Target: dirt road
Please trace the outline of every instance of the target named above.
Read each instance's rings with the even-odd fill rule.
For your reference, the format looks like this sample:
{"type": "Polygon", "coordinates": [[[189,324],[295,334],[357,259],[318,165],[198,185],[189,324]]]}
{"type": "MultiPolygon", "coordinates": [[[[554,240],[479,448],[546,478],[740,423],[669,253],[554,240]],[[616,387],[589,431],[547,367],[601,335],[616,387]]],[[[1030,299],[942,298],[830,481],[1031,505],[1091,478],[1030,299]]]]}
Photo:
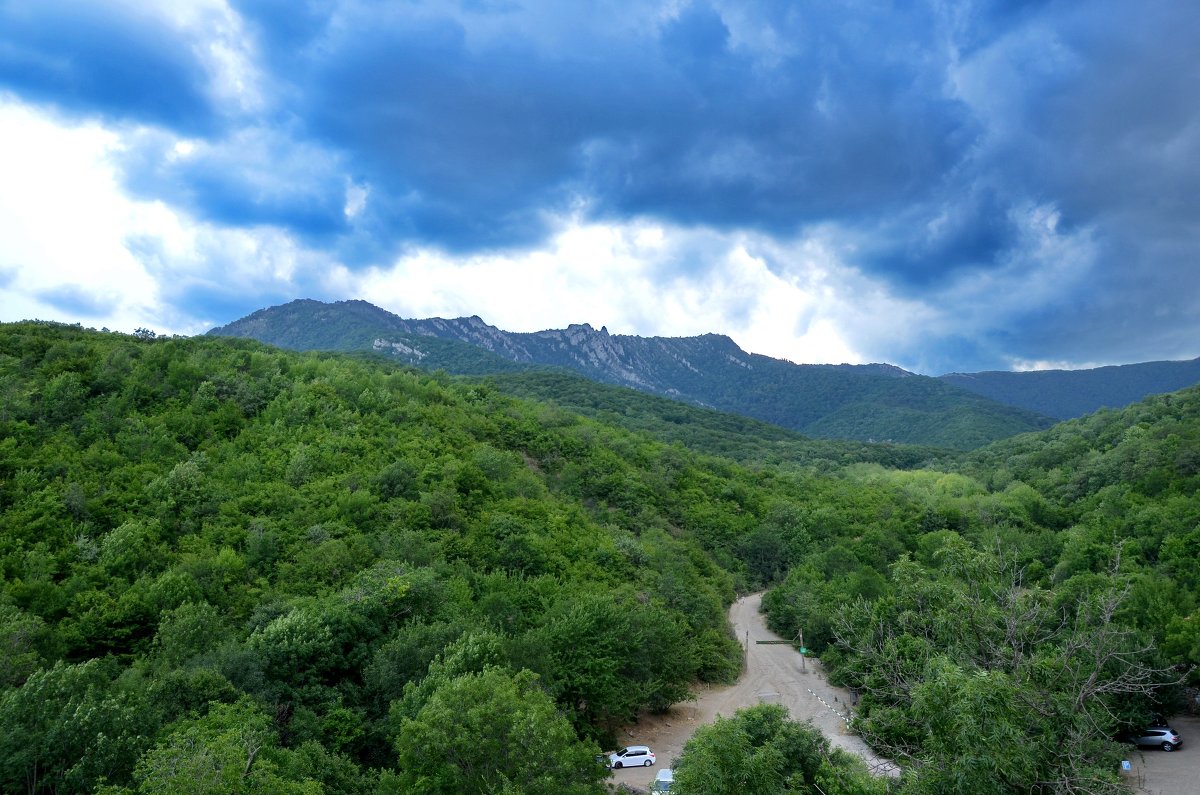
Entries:
{"type": "Polygon", "coordinates": [[[752,594],[736,602],[729,611],[730,622],[740,643],[747,646],[747,659],[742,675],[734,685],[710,687],[696,691],[696,700],[675,706],[664,715],[648,715],[624,730],[621,740],[626,744],[648,744],[658,757],[656,767],[613,770],[612,782],[646,788],[659,768],[671,766],[681,753],[684,745],[699,726],[712,722],[718,715],[730,718],[737,709],[761,703],[773,703],[785,706],[794,720],[811,720],[836,746],[861,756],[871,768],[881,774],[896,774],[892,764],[875,756],[861,739],[847,731],[843,715],[848,715],[847,704],[850,695],[847,691],[830,686],[816,660],[805,660],[789,645],[758,645],[757,640],[781,640],[766,628],[764,618],[759,611],[761,594],[752,594]]]}

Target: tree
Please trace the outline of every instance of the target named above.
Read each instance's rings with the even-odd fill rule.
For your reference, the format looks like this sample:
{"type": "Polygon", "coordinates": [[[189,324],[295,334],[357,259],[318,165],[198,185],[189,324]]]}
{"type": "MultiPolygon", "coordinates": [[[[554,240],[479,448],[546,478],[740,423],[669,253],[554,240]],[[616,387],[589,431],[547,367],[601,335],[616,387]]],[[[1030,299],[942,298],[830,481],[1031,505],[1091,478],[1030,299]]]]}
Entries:
{"type": "Polygon", "coordinates": [[[676,766],[674,791],[684,795],[779,795],[783,793],[811,793],[815,795],[882,795],[887,789],[886,781],[872,778],[861,759],[838,749],[831,748],[828,740],[813,725],[788,720],[786,709],[778,705],[762,704],[736,712],[732,718],[718,718],[715,723],[700,728],[686,746],[676,766]]]}
{"type": "Polygon", "coordinates": [[[0,687],[19,685],[37,668],[41,658],[38,647],[40,638],[46,633],[45,623],[40,617],[26,613],[10,605],[0,604],[0,687]]]}
{"type": "Polygon", "coordinates": [[[544,675],[548,688],[559,702],[573,711],[582,731],[604,730],[634,718],[642,708],[663,709],[688,697],[688,685],[698,667],[682,621],[672,613],[653,603],[645,605],[629,600],[614,600],[610,593],[595,592],[564,600],[553,608],[546,624],[526,637],[537,663],[532,666],[544,675]]]}
{"type": "Polygon", "coordinates": [[[206,716],[181,721],[157,747],[147,752],[138,762],[134,775],[141,795],[207,795],[218,792],[234,795],[318,795],[324,790],[317,781],[308,778],[297,780],[282,776],[272,754],[276,747],[276,738],[269,719],[250,698],[244,698],[233,704],[213,704],[206,716]]]}
{"type": "Polygon", "coordinates": [[[1114,771],[1118,751],[1111,739],[1125,723],[1138,721],[1157,691],[1177,676],[1153,666],[1154,650],[1142,635],[1114,619],[1127,592],[1116,575],[1095,575],[1067,595],[1027,586],[995,557],[955,539],[934,555],[939,568],[931,571],[905,558],[893,566],[893,594],[870,603],[861,599],[842,610],[836,623],[836,652],[825,657],[833,678],[862,692],[857,727],[875,748],[910,765],[916,792],[958,791],[967,785],[976,792],[1114,792],[1122,789],[1114,771]],[[1028,736],[1053,737],[1055,742],[1022,743],[1028,736]]]}
{"type": "Polygon", "coordinates": [[[568,720],[559,713],[552,699],[542,690],[535,674],[526,670],[514,674],[507,669],[492,666],[479,673],[470,673],[447,680],[430,695],[414,717],[402,719],[396,742],[403,790],[418,795],[473,793],[523,793],[527,795],[599,795],[605,791],[602,782],[607,773],[595,758],[600,749],[592,743],[578,740],[568,720]]]}
{"type": "Polygon", "coordinates": [[[0,694],[0,791],[34,793],[91,791],[100,780],[126,780],[133,763],[158,725],[156,715],[147,702],[145,692],[132,683],[117,681],[118,668],[108,660],[94,660],[75,666],[58,661],[52,668],[32,673],[20,687],[0,694]]]}
{"type": "Polygon", "coordinates": [[[685,748],[676,770],[676,783],[680,793],[695,795],[778,795],[784,788],[784,759],[779,750],[767,743],[755,746],[739,720],[719,717],[714,724],[701,728],[685,748]]]}

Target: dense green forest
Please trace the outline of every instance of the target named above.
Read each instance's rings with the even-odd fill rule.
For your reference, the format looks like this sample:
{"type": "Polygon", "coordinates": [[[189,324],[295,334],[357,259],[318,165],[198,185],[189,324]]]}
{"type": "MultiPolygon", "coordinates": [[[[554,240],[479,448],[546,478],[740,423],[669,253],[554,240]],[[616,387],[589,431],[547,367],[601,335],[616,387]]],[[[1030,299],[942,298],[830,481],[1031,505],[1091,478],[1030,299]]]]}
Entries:
{"type": "Polygon", "coordinates": [[[822,531],[830,547],[792,555],[787,579],[763,598],[773,626],[786,635],[801,629],[836,681],[860,693],[856,726],[879,750],[908,765],[905,791],[953,791],[969,780],[974,792],[1047,792],[1120,790],[1110,775],[1121,750],[1108,742],[1126,729],[1184,708],[1183,686],[1197,684],[1195,668],[1200,652],[1200,389],[1192,388],[991,445],[969,456],[955,472],[897,472],[862,466],[849,468],[841,475],[849,493],[839,509],[878,502],[879,489],[909,495],[922,508],[917,516],[894,515],[875,522],[845,521],[869,532],[822,531]],[[1053,737],[1055,742],[1026,742],[1027,737],[1053,737]]]}
{"type": "Polygon", "coordinates": [[[737,592],[767,586],[771,622],[789,637],[798,627],[835,676],[861,693],[859,728],[906,768],[897,782],[874,780],[811,732],[764,708],[701,731],[679,761],[681,792],[714,793],[740,775],[723,764],[760,772],[758,792],[943,792],[968,779],[995,793],[1116,788],[1117,732],[1171,706],[1200,651],[1193,618],[1199,588],[1200,391],[1180,393],[939,462],[944,471],[889,469],[878,463],[788,466],[716,457],[640,418],[641,431],[504,393],[495,385],[345,355],[285,352],[249,340],[100,333],[53,323],[0,325],[0,726],[0,792],[601,793],[605,774],[594,758],[635,715],[683,700],[694,683],[732,680],[742,655],[726,627],[724,611],[737,592]],[[1069,742],[1044,750],[1013,739],[1054,725],[1069,742]]]}
{"type": "Polygon", "coordinates": [[[522,373],[490,376],[484,380],[504,393],[553,404],[604,423],[645,433],[669,444],[679,443],[691,450],[753,465],[767,464],[787,469],[814,468],[826,471],[854,463],[877,463],[904,470],[955,459],[962,455],[957,451],[927,446],[857,442],[848,440],[811,439],[777,425],[737,414],[704,408],[619,386],[603,384],[567,371],[542,369],[522,373]]]}

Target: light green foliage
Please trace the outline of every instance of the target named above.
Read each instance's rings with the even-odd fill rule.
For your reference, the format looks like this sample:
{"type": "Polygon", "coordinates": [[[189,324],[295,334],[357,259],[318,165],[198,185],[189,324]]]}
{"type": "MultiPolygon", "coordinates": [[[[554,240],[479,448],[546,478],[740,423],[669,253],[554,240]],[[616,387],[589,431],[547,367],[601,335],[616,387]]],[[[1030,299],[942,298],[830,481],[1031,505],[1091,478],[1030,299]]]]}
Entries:
{"type": "Polygon", "coordinates": [[[779,750],[770,745],[755,747],[747,733],[732,720],[718,718],[716,723],[698,732],[691,748],[686,749],[676,772],[677,787],[681,793],[693,792],[699,795],[775,795],[783,791],[783,776],[784,759],[779,750]]]}
{"type": "Polygon", "coordinates": [[[192,720],[184,720],[172,728],[163,741],[139,760],[134,776],[138,784],[137,792],[143,795],[208,795],[219,792],[235,795],[318,795],[325,790],[319,782],[311,778],[290,779],[282,774],[273,754],[276,749],[276,738],[266,715],[247,699],[233,704],[214,704],[206,716],[192,720]]]}
{"type": "Polygon", "coordinates": [[[133,579],[144,573],[153,573],[165,559],[165,551],[158,542],[157,527],[148,526],[136,521],[129,521],[122,524],[100,538],[97,561],[111,575],[133,579]]]}
{"type": "Polygon", "coordinates": [[[906,559],[893,566],[894,593],[875,602],[857,601],[843,611],[837,627],[838,653],[827,656],[832,676],[862,692],[857,727],[874,745],[911,764],[914,792],[960,791],[965,786],[982,793],[1033,790],[1051,781],[1056,788],[1102,791],[1116,787],[1113,738],[1123,720],[1133,723],[1145,718],[1125,711],[1171,679],[1169,671],[1155,669],[1149,648],[1137,633],[1113,621],[1122,593],[1110,579],[1097,577],[1063,605],[1053,592],[1024,587],[991,556],[954,539],[934,555],[939,569],[930,571],[906,559]],[[1055,738],[1053,743],[1022,742],[1030,736],[1055,738]]]}
{"type": "Polygon", "coordinates": [[[490,667],[502,666],[505,662],[505,656],[500,637],[492,633],[483,632],[465,635],[445,648],[444,652],[429,666],[428,675],[418,682],[411,682],[405,685],[402,699],[393,703],[391,707],[391,721],[397,725],[404,720],[414,718],[440,688],[456,677],[481,672],[490,667]]]}
{"type": "Polygon", "coordinates": [[[41,664],[42,658],[38,648],[46,634],[45,622],[37,616],[30,615],[10,605],[0,604],[0,686],[19,686],[41,664]]]}
{"type": "Polygon", "coordinates": [[[196,532],[205,516],[214,513],[216,498],[203,467],[207,460],[201,455],[178,463],[163,477],[152,482],[148,488],[149,495],[158,502],[160,520],[165,528],[177,532],[196,532]]]}
{"type": "Polygon", "coordinates": [[[548,690],[561,702],[573,708],[581,730],[612,727],[635,718],[640,708],[663,709],[688,697],[687,686],[696,671],[697,662],[682,623],[661,606],[592,594],[563,601],[551,610],[545,625],[531,634],[528,641],[536,652],[535,668],[543,672],[548,690]]]}
{"type": "Polygon", "coordinates": [[[170,669],[182,667],[197,657],[210,653],[229,635],[218,610],[207,603],[188,602],[164,613],[154,640],[154,656],[158,664],[170,669]]]}
{"type": "Polygon", "coordinates": [[[738,711],[732,718],[717,718],[715,723],[699,728],[687,745],[675,768],[675,785],[671,790],[682,795],[784,795],[788,793],[810,793],[824,795],[883,795],[887,790],[886,779],[873,779],[860,759],[830,746],[829,742],[813,725],[789,721],[784,707],[766,704],[738,711]]]}
{"type": "Polygon", "coordinates": [[[323,680],[325,673],[339,664],[341,651],[338,647],[332,628],[319,611],[311,607],[301,607],[288,611],[252,634],[247,640],[246,646],[254,655],[264,675],[271,684],[271,692],[287,697],[304,699],[313,696],[323,680]]]}
{"type": "Polygon", "coordinates": [[[77,665],[58,662],[51,668],[34,672],[19,686],[0,695],[0,791],[34,793],[90,790],[102,779],[118,780],[126,776],[156,728],[156,717],[138,683],[115,681],[116,666],[98,659],[77,665]]]}
{"type": "Polygon", "coordinates": [[[1053,745],[1072,728],[1065,724],[1056,729],[1042,724],[1036,711],[1026,708],[1026,693],[1006,672],[981,669],[967,670],[943,657],[935,657],[927,664],[920,683],[913,687],[910,719],[926,730],[922,753],[931,763],[919,766],[914,773],[914,789],[935,792],[969,791],[983,795],[1023,791],[1037,781],[1036,761],[1040,755],[1028,747],[1030,737],[1054,738],[1053,745]]]}
{"type": "Polygon", "coordinates": [[[607,772],[594,761],[599,747],[577,740],[569,722],[558,712],[551,698],[538,686],[537,677],[527,671],[514,674],[503,668],[489,667],[478,673],[468,673],[446,679],[434,690],[413,717],[401,721],[397,741],[400,780],[405,790],[415,795],[497,793],[598,795],[606,790],[601,783],[607,772]]]}

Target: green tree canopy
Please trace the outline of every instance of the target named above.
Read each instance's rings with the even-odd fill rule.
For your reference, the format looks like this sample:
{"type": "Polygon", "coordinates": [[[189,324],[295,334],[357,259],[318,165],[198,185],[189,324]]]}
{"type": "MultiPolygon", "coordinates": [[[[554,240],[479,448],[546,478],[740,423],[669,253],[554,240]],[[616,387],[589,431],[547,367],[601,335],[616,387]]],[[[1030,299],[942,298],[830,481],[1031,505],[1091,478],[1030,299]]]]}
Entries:
{"type": "Polygon", "coordinates": [[[396,745],[399,758],[399,777],[405,791],[416,795],[518,793],[529,795],[599,795],[607,771],[595,761],[600,749],[592,743],[578,740],[569,721],[559,713],[552,700],[541,688],[535,675],[528,671],[513,673],[505,668],[489,667],[478,673],[468,673],[448,680],[435,690],[413,718],[401,721],[396,745]]]}
{"type": "Polygon", "coordinates": [[[872,778],[861,759],[830,746],[829,741],[810,723],[799,723],[788,719],[786,709],[778,705],[763,704],[736,712],[732,718],[718,718],[714,724],[700,727],[685,747],[675,769],[675,785],[671,791],[685,795],[784,795],[788,793],[811,793],[815,795],[883,795],[887,790],[887,780],[872,778]]]}

